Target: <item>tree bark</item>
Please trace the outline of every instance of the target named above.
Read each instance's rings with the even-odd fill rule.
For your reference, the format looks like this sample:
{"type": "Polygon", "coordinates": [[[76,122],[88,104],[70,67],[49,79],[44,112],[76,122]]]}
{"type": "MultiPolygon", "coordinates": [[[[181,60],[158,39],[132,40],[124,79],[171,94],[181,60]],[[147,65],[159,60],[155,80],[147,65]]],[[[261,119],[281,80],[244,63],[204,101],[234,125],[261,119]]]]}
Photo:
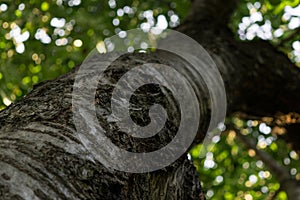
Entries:
{"type": "MultiPolygon", "coordinates": [[[[141,199],[204,199],[196,170],[185,154],[173,164],[165,168],[154,172],[138,174],[120,172],[106,168],[87,151],[76,134],[72,110],[72,89],[77,68],[66,74],[52,81],[42,83],[36,86],[33,91],[21,100],[0,112],[0,196],[4,199],[141,199]]],[[[279,112],[300,112],[300,94],[298,90],[300,86],[300,71],[286,57],[264,41],[244,42],[237,42],[227,26],[228,19],[235,7],[235,1],[226,1],[216,0],[212,1],[195,0],[193,9],[187,19],[177,30],[188,35],[204,46],[216,63],[221,73],[225,83],[228,101],[228,115],[237,111],[260,116],[269,116],[279,112]]],[[[173,126],[166,126],[163,132],[168,134],[160,134],[155,139],[143,143],[127,136],[110,126],[104,116],[110,111],[109,100],[112,91],[108,84],[98,88],[95,102],[99,121],[109,130],[110,139],[116,144],[123,148],[138,152],[155,149],[159,145],[168,143],[174,134],[173,126]]],[[[186,62],[164,52],[149,54],[139,54],[127,55],[117,60],[112,66],[111,70],[117,70],[117,76],[125,73],[128,69],[144,62],[164,63],[170,66],[181,65],[186,68],[186,62]]],[[[199,88],[199,101],[202,118],[197,139],[202,139],[207,128],[210,115],[207,97],[208,92],[195,75],[187,78],[199,88]]],[[[140,112],[136,112],[133,116],[142,121],[141,125],[149,119],[140,112]]],[[[146,94],[146,88],[139,94],[142,100],[146,94]]],[[[178,118],[174,117],[169,124],[176,125],[178,118]]],[[[299,142],[293,141],[294,148],[299,148],[299,142]]],[[[150,88],[152,96],[158,92],[150,88]]],[[[136,100],[135,105],[140,105],[140,100],[136,100]]],[[[164,96],[168,100],[172,101],[172,97],[164,96]]],[[[288,133],[292,138],[294,133],[288,133]]]]}
{"type": "MultiPolygon", "coordinates": [[[[55,80],[42,83],[36,86],[34,90],[20,101],[10,106],[0,113],[0,122],[1,126],[0,133],[0,196],[6,199],[104,199],[201,199],[202,192],[197,173],[190,160],[184,155],[171,165],[163,169],[149,173],[138,174],[121,172],[106,168],[101,163],[94,159],[90,152],[86,150],[77,134],[73,119],[72,104],[72,90],[77,68],[67,74],[55,80]]],[[[111,112],[109,104],[112,91],[109,84],[103,84],[100,79],[100,87],[98,88],[95,100],[99,122],[104,127],[109,126],[107,129],[113,142],[122,148],[136,152],[151,151],[170,140],[174,134],[174,127],[172,123],[177,123],[178,117],[169,121],[170,125],[165,127],[163,133],[154,138],[141,142],[116,129],[114,125],[109,124],[105,116],[107,112],[111,112]]],[[[177,65],[186,64],[163,53],[125,55],[113,63],[107,73],[115,73],[109,79],[116,80],[129,69],[144,62],[161,63],[177,65]]],[[[157,90],[145,92],[135,95],[141,99],[150,92],[157,97],[157,90]]],[[[136,112],[133,118],[145,120],[142,112],[136,112]]],[[[145,101],[137,100],[136,106],[147,104],[149,100],[145,101]]],[[[200,128],[205,129],[205,124],[200,128]]]]}

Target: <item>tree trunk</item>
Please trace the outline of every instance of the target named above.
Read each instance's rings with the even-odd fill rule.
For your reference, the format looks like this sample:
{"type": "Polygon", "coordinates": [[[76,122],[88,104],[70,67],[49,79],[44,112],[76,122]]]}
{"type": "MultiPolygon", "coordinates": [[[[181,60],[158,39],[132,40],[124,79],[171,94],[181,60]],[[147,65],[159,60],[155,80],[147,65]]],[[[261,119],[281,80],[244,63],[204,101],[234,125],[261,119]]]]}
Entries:
{"type": "MultiPolygon", "coordinates": [[[[67,74],[55,80],[42,83],[36,86],[32,92],[19,101],[1,112],[0,117],[1,128],[0,133],[0,181],[0,196],[6,199],[33,199],[37,198],[46,199],[135,199],[199,199],[202,192],[197,173],[190,160],[188,160],[186,154],[180,158],[176,162],[165,168],[154,172],[138,174],[121,172],[106,168],[99,162],[92,155],[84,146],[76,133],[76,128],[74,124],[72,108],[72,91],[77,68],[67,74]]],[[[174,126],[179,118],[174,118],[169,121],[163,132],[156,137],[141,142],[116,129],[115,125],[108,122],[106,118],[107,112],[111,112],[110,103],[112,89],[110,84],[104,84],[102,79],[95,98],[98,119],[102,126],[108,130],[108,137],[116,144],[122,148],[136,152],[152,151],[169,141],[174,134],[174,126]]],[[[113,76],[109,80],[117,79],[129,69],[144,62],[161,63],[177,65],[185,63],[171,61],[177,57],[168,57],[164,52],[150,54],[140,54],[126,55],[120,58],[113,63],[107,73],[114,72],[113,76]]],[[[149,93],[159,97],[155,88],[151,88],[145,93],[141,92],[135,96],[142,99],[149,93]]],[[[143,119],[143,112],[136,112],[132,118],[143,119]]],[[[137,99],[136,106],[148,104],[150,100],[144,101],[137,99]]],[[[208,125],[201,125],[203,130],[208,125]]],[[[155,103],[164,103],[160,100],[155,103]]]]}
{"type": "MultiPolygon", "coordinates": [[[[72,90],[77,68],[57,79],[37,85],[32,92],[19,101],[0,112],[0,196],[4,199],[148,199],[204,199],[196,171],[191,162],[184,155],[168,167],[154,172],[138,174],[121,172],[106,168],[92,156],[84,146],[76,133],[72,109],[72,90]]],[[[237,42],[232,33],[227,27],[228,18],[235,7],[235,1],[207,0],[195,0],[193,8],[188,18],[177,30],[188,35],[204,46],[216,63],[224,79],[228,101],[228,114],[238,111],[261,116],[270,116],[278,112],[300,112],[300,94],[298,90],[300,86],[300,71],[283,55],[266,42],[262,41],[248,42],[237,42]]],[[[96,94],[95,101],[98,120],[108,130],[108,135],[113,142],[121,147],[134,152],[141,152],[154,150],[161,145],[168,143],[174,135],[173,125],[178,125],[178,115],[170,119],[170,126],[164,126],[163,133],[152,139],[143,142],[134,139],[116,129],[114,125],[110,125],[105,117],[111,111],[109,101],[112,91],[110,84],[100,84],[96,94]]],[[[150,54],[136,54],[123,56],[112,64],[111,70],[117,77],[111,77],[111,81],[125,73],[128,69],[148,61],[154,63],[164,63],[170,66],[181,65],[184,69],[187,65],[184,61],[164,52],[158,52],[150,54]]],[[[208,127],[208,122],[210,117],[206,86],[202,85],[197,76],[193,74],[188,80],[200,89],[198,95],[201,114],[201,120],[197,138],[202,139],[208,127]]],[[[140,112],[136,111],[132,116],[144,126],[149,119],[140,112]]],[[[144,88],[136,96],[143,100],[148,88],[144,88]]],[[[161,94],[159,90],[150,87],[151,95],[161,94]]],[[[172,98],[166,95],[157,102],[163,103],[165,98],[173,102],[172,98]]],[[[143,105],[154,104],[148,99],[144,100],[143,105]]],[[[293,146],[299,149],[299,143],[295,140],[293,146]]],[[[134,104],[138,107],[142,100],[137,100],[134,104]]],[[[294,137],[295,133],[288,133],[289,137],[294,137]]]]}

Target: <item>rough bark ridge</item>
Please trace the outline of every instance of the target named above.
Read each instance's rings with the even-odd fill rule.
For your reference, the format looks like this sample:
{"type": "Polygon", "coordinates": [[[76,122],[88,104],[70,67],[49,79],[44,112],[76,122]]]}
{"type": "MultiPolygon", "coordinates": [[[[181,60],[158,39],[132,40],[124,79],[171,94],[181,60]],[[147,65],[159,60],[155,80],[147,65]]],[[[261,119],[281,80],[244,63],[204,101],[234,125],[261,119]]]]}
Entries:
{"type": "MultiPolygon", "coordinates": [[[[185,155],[169,167],[152,173],[136,174],[124,173],[105,168],[102,164],[94,160],[90,153],[86,150],[77,136],[73,121],[72,104],[72,90],[76,69],[53,81],[42,83],[20,101],[0,113],[0,128],[0,196],[4,199],[33,199],[37,198],[46,199],[134,199],[198,199],[202,193],[197,174],[192,164],[185,155]]],[[[116,129],[113,124],[108,124],[104,116],[110,109],[111,85],[102,83],[97,92],[95,100],[99,122],[108,129],[108,134],[114,143],[125,149],[135,151],[151,151],[170,140],[174,131],[174,126],[180,118],[174,118],[155,139],[142,142],[137,141],[116,129]]],[[[130,68],[145,62],[172,64],[166,55],[156,53],[152,54],[141,54],[124,56],[113,63],[106,74],[115,74],[109,80],[117,79],[130,68]]],[[[157,89],[150,88],[137,94],[135,98],[142,99],[152,94],[160,99],[157,89]]],[[[132,117],[142,121],[141,124],[146,123],[147,117],[143,117],[144,112],[135,112],[132,117]]],[[[143,105],[151,100],[137,100],[132,104],[143,105]]],[[[185,65],[178,60],[173,65],[185,65]]],[[[205,130],[205,125],[200,129],[205,130]]]]}
{"type": "MultiPolygon", "coordinates": [[[[201,187],[195,169],[185,156],[166,168],[155,172],[142,174],[132,174],[119,172],[104,168],[101,163],[97,162],[83,146],[76,136],[72,117],[71,96],[73,82],[76,70],[69,73],[53,81],[43,83],[39,85],[28,95],[0,113],[0,196],[4,199],[32,199],[36,198],[47,199],[190,199],[202,199],[201,187]]],[[[235,41],[233,35],[226,25],[228,17],[234,8],[235,1],[207,0],[194,0],[194,6],[188,19],[177,29],[195,39],[207,49],[217,64],[225,82],[228,98],[228,114],[238,111],[256,115],[272,115],[277,112],[296,112],[300,113],[299,96],[298,90],[300,86],[300,73],[286,57],[272,48],[268,43],[260,41],[243,43],[235,41]]],[[[168,55],[164,58],[157,54],[144,54],[125,57],[122,63],[126,72],[126,66],[136,65],[143,61],[165,62],[172,66],[172,62],[168,62],[168,55]]],[[[200,99],[204,120],[199,131],[199,138],[202,138],[201,134],[207,127],[207,120],[209,113],[209,106],[204,98],[200,99]]],[[[124,141],[124,136],[115,137],[111,134],[117,144],[129,147],[132,140],[124,141]]],[[[101,106],[106,105],[107,95],[101,93],[96,103],[101,106]]],[[[196,84],[201,88],[204,95],[206,91],[203,85],[196,84]]],[[[299,143],[294,139],[294,147],[299,149],[299,143]]],[[[161,135],[158,139],[162,141],[169,140],[161,135]]],[[[298,137],[295,133],[287,133],[291,137],[298,137]]],[[[154,143],[142,148],[150,148],[158,143],[154,143]]],[[[190,81],[195,81],[195,77],[191,77],[190,81]]],[[[142,121],[148,120],[141,116],[142,121]]],[[[171,132],[171,128],[165,127],[171,132]]],[[[99,119],[101,123],[101,112],[99,119]]]]}

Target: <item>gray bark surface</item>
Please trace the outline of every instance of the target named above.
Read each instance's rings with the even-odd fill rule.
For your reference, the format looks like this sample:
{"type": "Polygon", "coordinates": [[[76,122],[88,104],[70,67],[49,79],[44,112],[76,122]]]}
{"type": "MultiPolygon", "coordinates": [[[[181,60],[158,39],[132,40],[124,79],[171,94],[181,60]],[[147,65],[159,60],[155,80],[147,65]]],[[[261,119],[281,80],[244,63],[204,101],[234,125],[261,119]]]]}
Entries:
{"type": "MultiPolygon", "coordinates": [[[[99,162],[94,159],[91,153],[87,151],[78,137],[73,120],[72,103],[72,90],[76,69],[52,81],[42,83],[36,86],[34,90],[20,101],[3,110],[0,115],[0,195],[4,199],[128,199],[198,199],[202,193],[197,173],[191,162],[185,155],[167,168],[149,173],[137,174],[125,173],[106,168],[99,162]]],[[[110,85],[101,85],[97,91],[95,100],[97,108],[97,116],[102,126],[108,129],[108,135],[114,143],[122,148],[136,152],[151,151],[172,139],[174,132],[174,127],[180,118],[176,117],[170,121],[170,125],[165,127],[162,133],[155,138],[141,142],[134,139],[116,129],[114,125],[110,125],[104,117],[105,113],[110,112],[109,102],[111,93],[110,85]]],[[[164,63],[169,64],[172,59],[162,53],[142,54],[124,56],[113,63],[108,73],[114,71],[117,76],[110,79],[117,78],[128,69],[144,62],[164,63]]],[[[144,105],[150,100],[142,100],[148,94],[141,92],[133,104],[144,105]]],[[[133,118],[140,119],[142,124],[147,122],[147,117],[142,116],[143,112],[133,112],[133,118]]],[[[206,123],[202,123],[201,130],[205,130],[206,123]]],[[[155,89],[152,94],[159,97],[155,89]]],[[[175,64],[184,64],[177,60],[175,64]]],[[[202,112],[203,117],[207,114],[202,112]]],[[[162,102],[163,98],[157,102],[162,102]]]]}

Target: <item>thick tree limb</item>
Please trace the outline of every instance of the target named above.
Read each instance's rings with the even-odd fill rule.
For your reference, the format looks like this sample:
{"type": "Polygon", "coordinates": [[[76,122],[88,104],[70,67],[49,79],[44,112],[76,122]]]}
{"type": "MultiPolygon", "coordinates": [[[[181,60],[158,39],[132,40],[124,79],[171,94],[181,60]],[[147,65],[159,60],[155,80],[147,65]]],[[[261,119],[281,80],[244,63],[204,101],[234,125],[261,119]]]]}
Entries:
{"type": "MultiPolygon", "coordinates": [[[[187,19],[177,30],[188,35],[200,43],[210,54],[219,68],[225,83],[228,105],[227,115],[229,115],[237,111],[247,113],[248,115],[261,116],[273,116],[277,113],[289,113],[291,112],[300,113],[300,69],[293,64],[284,54],[278,51],[266,41],[254,41],[248,42],[236,41],[232,32],[228,29],[227,24],[229,18],[225,18],[232,10],[235,6],[235,0],[227,1],[215,0],[211,1],[199,0],[195,0],[195,4],[192,8],[190,15],[187,19]],[[221,22],[214,18],[222,18],[221,22]]],[[[300,144],[298,140],[291,141],[295,149],[300,149],[300,144]]],[[[288,136],[295,138],[300,129],[293,132],[288,132],[288,136]]]]}
{"type": "MultiPolygon", "coordinates": [[[[203,196],[196,170],[185,155],[167,168],[152,173],[136,174],[124,173],[105,168],[101,163],[94,159],[91,153],[87,151],[78,137],[73,120],[72,103],[72,89],[76,71],[74,70],[55,80],[41,84],[20,101],[0,112],[0,196],[4,199],[55,199],[134,199],[138,200],[143,199],[198,199],[203,196]]],[[[100,122],[107,130],[112,141],[121,148],[136,151],[143,151],[158,147],[168,141],[172,137],[174,125],[179,118],[175,118],[163,129],[163,133],[158,135],[155,140],[152,139],[140,142],[115,129],[113,124],[109,124],[104,114],[110,111],[110,96],[112,91],[109,85],[102,83],[96,95],[97,113],[100,122]]],[[[123,57],[116,61],[106,73],[110,74],[114,70],[114,75],[108,78],[113,80],[129,69],[144,62],[160,63],[171,62],[172,58],[168,59],[166,54],[138,54],[123,57]]],[[[139,93],[137,100],[137,105],[145,105],[138,100],[143,98],[144,93],[139,93]]],[[[139,112],[133,115],[139,119],[144,119],[143,113],[139,112]]],[[[175,65],[185,65],[178,60],[175,65]]],[[[202,131],[208,125],[202,124],[202,131]]],[[[203,118],[207,115],[203,111],[203,118]]],[[[159,100],[158,95],[154,93],[159,100]]]]}

